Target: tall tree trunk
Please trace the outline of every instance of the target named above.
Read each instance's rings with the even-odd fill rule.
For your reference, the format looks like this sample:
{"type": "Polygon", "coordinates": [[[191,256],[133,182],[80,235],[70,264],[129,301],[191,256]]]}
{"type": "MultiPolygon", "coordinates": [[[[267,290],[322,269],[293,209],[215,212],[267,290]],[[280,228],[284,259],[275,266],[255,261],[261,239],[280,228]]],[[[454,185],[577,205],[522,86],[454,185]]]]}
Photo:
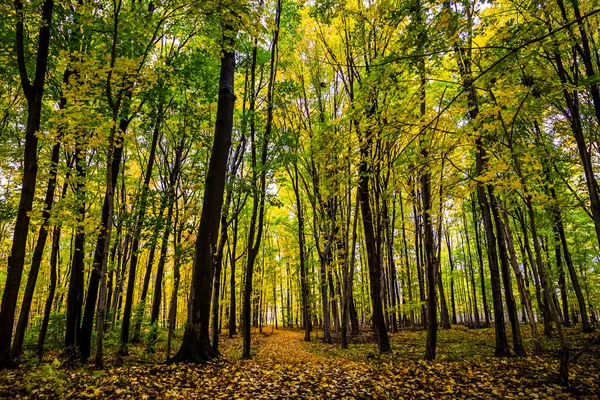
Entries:
{"type": "Polygon", "coordinates": [[[475,280],[475,274],[473,268],[473,263],[471,253],[471,249],[468,228],[466,220],[466,216],[464,212],[462,214],[462,219],[465,237],[466,243],[467,244],[468,262],[469,273],[471,281],[471,286],[473,299],[475,326],[480,328],[481,324],[479,312],[477,300],[477,296],[475,280]]]}
{"type": "Polygon", "coordinates": [[[559,280],[558,280],[561,293],[562,310],[563,318],[563,325],[566,327],[571,327],[569,316],[568,293],[567,293],[565,272],[562,263],[562,256],[560,240],[555,226],[554,228],[554,237],[555,241],[554,245],[556,262],[556,268],[559,276],[559,280]]]}
{"type": "Polygon", "coordinates": [[[394,247],[395,203],[395,199],[392,197],[392,210],[391,223],[388,222],[390,218],[386,199],[383,200],[383,206],[385,218],[385,224],[388,259],[387,257],[388,264],[389,278],[388,286],[389,288],[391,312],[390,311],[392,332],[398,332],[398,326],[396,314],[397,308],[397,301],[396,289],[397,285],[396,278],[396,266],[394,260],[394,247]]]}
{"type": "Polygon", "coordinates": [[[73,246],[73,252],[67,297],[66,323],[65,334],[65,346],[67,351],[71,352],[71,357],[75,356],[78,350],[79,342],[79,333],[84,293],[84,272],[85,242],[85,230],[84,226],[86,205],[82,200],[84,197],[86,169],[83,146],[83,142],[84,138],[80,137],[76,146],[74,159],[76,175],[75,196],[78,200],[79,204],[76,216],[75,235],[73,246]]]}
{"type": "Polygon", "coordinates": [[[298,236],[299,258],[301,293],[302,311],[302,316],[304,332],[304,341],[310,341],[311,324],[310,315],[310,310],[306,264],[304,222],[304,216],[299,183],[299,173],[297,165],[297,161],[294,164],[294,174],[289,173],[292,183],[296,201],[296,212],[298,224],[298,236]]]}
{"type": "MultiPolygon", "coordinates": [[[[552,185],[550,188],[550,193],[554,202],[553,213],[554,222],[560,243],[561,244],[571,283],[575,292],[581,316],[583,332],[592,332],[594,331],[589,322],[588,314],[582,291],[579,282],[574,266],[568,246],[564,226],[562,220],[562,215],[559,206],[556,191],[552,185]]],[[[546,175],[549,179],[550,174],[548,170],[546,175]]]]}
{"type": "Polygon", "coordinates": [[[39,334],[36,353],[37,351],[38,358],[41,362],[43,355],[43,349],[48,328],[52,305],[57,285],[58,254],[60,250],[60,239],[61,227],[59,225],[54,227],[52,237],[52,246],[50,264],[50,285],[44,308],[44,314],[39,334]]]}
{"type": "MultiPolygon", "coordinates": [[[[243,349],[242,358],[251,359],[250,348],[250,313],[252,286],[252,281],[255,263],[263,236],[266,194],[266,168],[268,147],[273,123],[273,95],[276,76],[276,69],[278,53],[278,44],[281,10],[281,0],[278,0],[275,13],[275,27],[271,44],[270,71],[267,92],[267,117],[262,144],[260,166],[261,171],[259,175],[256,151],[255,124],[254,114],[251,118],[251,141],[254,194],[252,213],[248,235],[248,251],[246,269],[246,276],[243,303],[243,349]]],[[[250,112],[255,113],[255,87],[256,45],[253,50],[252,60],[251,87],[252,95],[251,99],[250,112]]]]}
{"type": "Polygon", "coordinates": [[[411,266],[409,261],[408,250],[408,246],[406,236],[405,220],[405,216],[403,206],[402,194],[399,192],[400,210],[402,222],[401,228],[402,234],[402,238],[404,249],[404,255],[406,272],[407,282],[408,300],[410,312],[410,324],[414,330],[415,324],[415,318],[413,304],[412,286],[411,273],[411,266]]]}
{"type": "Polygon", "coordinates": [[[413,201],[413,211],[415,230],[415,249],[417,273],[419,288],[419,298],[421,305],[421,324],[423,325],[423,329],[427,329],[426,303],[425,284],[425,279],[423,270],[424,266],[423,266],[421,254],[423,250],[422,241],[422,231],[416,204],[420,202],[418,198],[415,194],[413,201]]]}
{"type": "Polygon", "coordinates": [[[150,333],[148,343],[148,349],[153,353],[156,340],[162,293],[164,270],[166,262],[169,238],[171,230],[171,224],[175,199],[174,198],[174,188],[175,182],[170,182],[170,186],[166,195],[169,197],[168,204],[167,216],[162,237],[159,259],[155,281],[154,292],[151,312],[150,333]]]}
{"type": "Polygon", "coordinates": [[[172,229],[172,222],[174,209],[176,189],[184,157],[185,138],[183,136],[175,150],[175,157],[173,165],[169,175],[168,187],[165,194],[166,202],[168,209],[164,228],[158,265],[155,283],[154,294],[151,312],[151,332],[149,340],[149,349],[153,352],[156,339],[162,294],[163,278],[170,234],[172,229]]]}
{"type": "Polygon", "coordinates": [[[15,0],[16,17],[16,42],[17,62],[22,86],[27,102],[27,120],[25,130],[25,138],[21,192],[10,255],[8,259],[8,266],[6,280],[0,310],[0,368],[12,365],[11,350],[11,342],[19,290],[23,271],[30,220],[30,215],[34,199],[38,167],[37,156],[38,132],[40,128],[40,123],[44,86],[48,62],[50,31],[52,22],[53,0],[45,0],[42,5],[41,21],[38,38],[37,56],[33,83],[28,76],[25,57],[24,40],[24,20],[22,0],[15,0]]]}
{"type": "MultiPolygon", "coordinates": [[[[123,144],[117,146],[115,142],[117,133],[117,127],[113,125],[109,138],[107,159],[106,164],[106,185],[105,202],[107,209],[107,215],[106,222],[100,232],[99,237],[102,237],[103,241],[102,249],[100,255],[100,262],[99,269],[96,267],[99,274],[98,278],[99,290],[98,304],[97,307],[95,349],[95,368],[103,368],[103,344],[106,298],[106,274],[113,223],[114,201],[114,191],[116,184],[116,179],[113,174],[118,174],[122,150],[119,153],[119,161],[115,167],[113,160],[113,155],[116,154],[118,149],[122,149],[123,144]]],[[[82,356],[85,360],[89,355],[89,349],[84,346],[86,338],[82,341],[82,356]],[[87,354],[83,353],[87,349],[87,354]]],[[[113,121],[116,121],[117,115],[119,109],[117,106],[113,111],[113,121]]],[[[86,303],[86,312],[88,307],[86,303]]]]}
{"type": "Polygon", "coordinates": [[[532,309],[529,293],[519,265],[517,259],[510,225],[506,211],[502,209],[502,214],[504,218],[504,227],[506,231],[506,241],[508,250],[510,257],[510,262],[516,277],[519,292],[522,300],[523,306],[527,314],[527,318],[530,326],[534,343],[534,354],[540,354],[543,350],[540,340],[536,322],[535,321],[535,316],[532,309]]]}
{"type": "Polygon", "coordinates": [[[488,186],[488,192],[490,200],[492,212],[496,228],[498,248],[500,254],[501,270],[507,309],[511,327],[513,342],[513,348],[516,355],[522,357],[527,356],[523,345],[517,311],[517,307],[512,288],[512,278],[510,273],[507,246],[507,242],[505,228],[500,216],[499,206],[491,186],[488,186]]]}
{"type": "Polygon", "coordinates": [[[109,194],[114,192],[118,177],[123,149],[123,144],[116,144],[119,140],[117,136],[124,137],[130,121],[129,119],[121,119],[119,123],[118,133],[115,133],[115,148],[111,158],[111,168],[110,175],[111,179],[110,186],[105,194],[100,229],[95,248],[92,269],[90,276],[83,317],[81,322],[80,335],[80,355],[83,360],[87,360],[90,356],[92,334],[94,317],[96,310],[96,306],[102,273],[102,260],[105,253],[108,254],[109,242],[107,239],[108,228],[113,222],[108,220],[112,215],[109,194]]]}
{"type": "MultiPolygon", "coordinates": [[[[146,309],[146,303],[149,290],[156,252],[160,234],[160,224],[156,223],[152,236],[149,241],[150,248],[146,262],[146,267],[143,279],[139,305],[136,308],[133,331],[131,342],[135,343],[140,341],[142,322],[146,309]]],[[[157,220],[159,221],[163,220],[164,210],[166,206],[166,198],[165,196],[161,202],[157,220]]],[[[126,300],[125,309],[123,314],[128,314],[130,317],[132,312],[132,307],[127,307],[127,297],[126,300]]],[[[120,352],[123,356],[127,354],[127,345],[121,345],[120,352]]],[[[122,333],[128,333],[129,329],[127,329],[127,332],[121,331],[121,343],[123,344],[125,339],[122,333]]],[[[133,291],[132,294],[132,298],[131,302],[133,303],[133,291]]],[[[131,273],[131,268],[129,271],[129,276],[131,273]]],[[[135,279],[131,280],[135,283],[135,279]]]]}
{"type": "Polygon", "coordinates": [[[236,255],[238,232],[238,225],[239,219],[236,217],[233,221],[233,235],[230,247],[230,265],[231,269],[230,282],[230,304],[229,327],[229,337],[232,337],[237,334],[236,328],[237,322],[237,317],[236,288],[236,264],[237,260],[236,255]]]}
{"type": "Polygon", "coordinates": [[[450,266],[450,275],[451,297],[452,319],[452,323],[456,325],[457,323],[456,307],[455,302],[455,296],[454,273],[454,264],[452,256],[451,243],[449,234],[446,229],[446,242],[447,246],[448,258],[450,266]]]}
{"type": "MultiPolygon", "coordinates": [[[[351,251],[348,247],[348,238],[346,238],[346,245],[344,253],[343,278],[343,304],[342,315],[341,338],[341,345],[345,350],[348,346],[348,342],[347,339],[350,315],[350,311],[352,300],[355,252],[357,236],[358,208],[360,203],[359,192],[357,192],[354,209],[354,216],[352,228],[352,238],[351,251]]],[[[351,209],[350,192],[348,195],[348,214],[346,224],[348,229],[351,215],[350,211],[351,209]]]]}
{"type": "MultiPolygon", "coordinates": [[[[426,270],[427,290],[427,310],[426,314],[427,324],[427,335],[425,351],[425,360],[434,360],[436,355],[437,330],[438,326],[437,317],[437,307],[436,280],[441,278],[437,276],[438,266],[435,256],[435,249],[433,229],[433,225],[431,221],[431,207],[430,180],[430,174],[427,172],[421,174],[421,184],[423,201],[424,239],[424,249],[426,270]]],[[[424,158],[429,153],[423,147],[421,152],[424,158]]]]}
{"type": "MultiPolygon", "coordinates": [[[[490,185],[478,181],[476,191],[481,212],[488,246],[488,263],[490,271],[494,313],[495,335],[496,339],[495,348],[495,356],[509,356],[510,352],[506,335],[498,259],[496,249],[496,238],[494,234],[493,222],[491,217],[489,201],[485,191],[490,185]]],[[[470,40],[473,32],[469,32],[467,48],[461,47],[457,49],[457,61],[462,78],[464,90],[467,94],[467,102],[469,109],[469,118],[473,124],[477,123],[479,113],[477,93],[473,82],[470,40]]],[[[475,143],[476,159],[476,175],[479,177],[483,175],[486,169],[486,154],[482,138],[476,124],[474,129],[476,137],[475,143]]],[[[473,26],[471,9],[469,4],[468,13],[469,31],[473,26]]]]}
{"type": "Polygon", "coordinates": [[[19,317],[12,345],[12,359],[17,360],[21,353],[23,341],[29,318],[30,310],[39,271],[49,230],[48,224],[54,200],[57,176],[57,165],[59,160],[60,150],[60,142],[57,142],[53,147],[52,151],[50,173],[45,196],[44,207],[42,214],[42,224],[39,231],[27,282],[23,298],[19,317]]]}
{"type": "Polygon", "coordinates": [[[234,39],[228,31],[229,27],[224,27],[225,48],[221,60],[217,114],[214,139],[205,184],[205,192],[199,229],[195,246],[194,262],[190,289],[188,319],[180,349],[168,362],[201,362],[212,359],[219,354],[210,346],[209,333],[210,307],[212,285],[214,269],[214,255],[212,249],[216,248],[227,169],[227,164],[233,126],[235,58],[234,47],[234,39]]]}
{"type": "Polygon", "coordinates": [[[172,339],[176,326],[178,303],[178,291],[181,277],[180,273],[182,246],[182,236],[183,226],[179,227],[179,208],[177,202],[175,202],[174,223],[175,230],[173,235],[174,245],[173,276],[173,287],[170,301],[168,319],[167,356],[166,357],[168,361],[171,357],[172,339]]]}
{"type": "Polygon", "coordinates": [[[372,317],[373,327],[376,335],[379,351],[383,353],[387,353],[391,352],[391,348],[385,322],[383,311],[381,295],[381,271],[382,267],[380,262],[381,258],[377,252],[377,246],[373,223],[373,214],[370,203],[371,193],[369,186],[369,182],[371,174],[371,169],[368,164],[371,159],[371,149],[372,145],[370,136],[368,132],[363,132],[360,138],[360,151],[359,180],[358,189],[360,193],[360,203],[365,241],[370,282],[370,293],[372,309],[372,317]]]}
{"type": "Polygon", "coordinates": [[[486,290],[484,268],[483,258],[483,254],[479,229],[479,225],[478,221],[476,217],[476,201],[473,195],[471,209],[472,207],[472,216],[475,234],[475,239],[478,258],[479,271],[481,284],[482,297],[482,301],[484,309],[485,327],[490,327],[490,315],[488,305],[486,290]]]}
{"type": "MultiPolygon", "coordinates": [[[[60,134],[52,148],[50,169],[42,214],[42,224],[39,230],[37,242],[35,247],[22,304],[13,342],[12,349],[12,360],[17,359],[21,354],[23,341],[28,322],[30,310],[38,275],[49,230],[49,221],[54,201],[54,194],[56,189],[57,179],[57,168],[60,156],[62,134],[60,134]]],[[[63,85],[68,85],[69,78],[74,72],[67,68],[63,75],[63,85]]],[[[59,105],[59,109],[63,110],[66,106],[68,100],[61,94],[59,105]]]]}
{"type": "Polygon", "coordinates": [[[214,267],[215,273],[212,297],[212,309],[211,313],[212,317],[211,344],[216,351],[218,351],[218,338],[220,329],[219,324],[220,319],[219,316],[219,297],[221,289],[221,275],[225,245],[227,241],[228,229],[227,212],[230,200],[230,196],[227,196],[229,201],[226,200],[223,212],[221,218],[221,223],[219,240],[215,257],[215,263],[214,267]]]}
{"type": "MultiPolygon", "coordinates": [[[[53,229],[50,261],[50,285],[44,308],[44,313],[37,344],[37,354],[40,361],[42,360],[43,354],[43,349],[48,328],[49,321],[57,285],[58,277],[58,268],[60,248],[60,240],[62,229],[62,224],[58,223],[53,229]]],[[[61,193],[61,200],[65,198],[68,188],[68,183],[73,165],[77,160],[73,158],[69,164],[69,171],[63,185],[61,193]]]]}

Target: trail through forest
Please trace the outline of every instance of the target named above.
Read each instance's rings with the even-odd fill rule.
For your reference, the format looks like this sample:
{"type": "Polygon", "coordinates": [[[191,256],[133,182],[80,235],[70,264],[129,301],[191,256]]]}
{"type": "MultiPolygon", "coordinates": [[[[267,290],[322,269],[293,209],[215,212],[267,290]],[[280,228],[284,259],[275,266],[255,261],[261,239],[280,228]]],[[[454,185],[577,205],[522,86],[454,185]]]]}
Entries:
{"type": "MultiPolygon", "coordinates": [[[[469,398],[595,398],[600,388],[600,360],[595,352],[583,358],[571,368],[571,379],[575,389],[569,391],[557,383],[557,360],[551,356],[506,359],[477,355],[477,348],[493,348],[493,329],[470,330],[458,329],[440,332],[440,362],[427,362],[420,359],[425,331],[407,331],[391,335],[393,350],[392,355],[378,355],[376,345],[370,338],[370,333],[357,337],[348,350],[342,350],[339,345],[325,345],[317,337],[311,342],[303,342],[301,330],[273,330],[268,326],[262,334],[254,333],[252,345],[257,351],[252,360],[240,360],[242,345],[239,339],[222,337],[222,357],[219,361],[198,365],[180,364],[172,365],[158,364],[147,357],[164,357],[159,351],[155,356],[133,351],[127,365],[115,366],[117,359],[109,359],[106,370],[62,366],[58,360],[38,367],[4,371],[0,375],[0,398],[125,398],[148,399],[179,398],[362,398],[366,399],[469,398]]],[[[550,349],[559,347],[555,340],[548,340],[545,344],[550,349]]],[[[581,343],[588,339],[580,334],[581,343]]]]}

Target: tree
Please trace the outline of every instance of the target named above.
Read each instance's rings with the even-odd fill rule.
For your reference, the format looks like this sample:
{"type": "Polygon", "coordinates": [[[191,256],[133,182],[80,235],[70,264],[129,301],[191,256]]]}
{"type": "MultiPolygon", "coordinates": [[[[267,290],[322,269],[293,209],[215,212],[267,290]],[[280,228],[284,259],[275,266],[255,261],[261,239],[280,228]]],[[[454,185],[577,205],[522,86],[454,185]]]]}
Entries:
{"type": "Polygon", "coordinates": [[[214,269],[214,251],[217,241],[226,178],[228,154],[231,142],[235,96],[234,91],[235,56],[235,33],[229,20],[232,16],[225,14],[226,21],[223,27],[223,52],[221,60],[217,114],[214,139],[206,178],[202,212],[195,246],[193,271],[187,322],[180,350],[167,362],[190,362],[195,363],[211,360],[219,355],[211,346],[209,334],[210,306],[214,269]]]}
{"type": "Polygon", "coordinates": [[[8,272],[2,299],[2,305],[0,311],[0,367],[12,365],[11,341],[19,290],[25,259],[27,237],[29,229],[30,218],[35,192],[38,168],[37,149],[45,81],[48,65],[48,56],[49,52],[54,1],[47,0],[42,3],[34,77],[32,82],[29,77],[24,42],[24,26],[25,14],[22,0],[15,0],[16,22],[16,41],[15,45],[21,85],[27,101],[27,122],[25,128],[25,144],[24,148],[22,188],[14,231],[10,256],[8,260],[8,272]]]}

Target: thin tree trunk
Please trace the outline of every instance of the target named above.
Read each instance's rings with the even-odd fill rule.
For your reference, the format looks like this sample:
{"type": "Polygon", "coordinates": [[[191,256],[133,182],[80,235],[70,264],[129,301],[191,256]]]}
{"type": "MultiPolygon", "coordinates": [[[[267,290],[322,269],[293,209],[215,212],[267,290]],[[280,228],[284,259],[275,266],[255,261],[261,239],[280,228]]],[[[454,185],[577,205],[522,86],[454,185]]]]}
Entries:
{"type": "Polygon", "coordinates": [[[527,288],[519,265],[517,259],[511,230],[507,214],[505,210],[502,210],[502,214],[504,218],[504,227],[506,231],[506,241],[508,250],[510,257],[510,262],[516,277],[519,292],[522,300],[523,306],[527,314],[527,318],[530,326],[534,343],[534,354],[540,354],[543,350],[540,340],[536,322],[535,321],[535,317],[532,308],[528,289],[527,288]]]}
{"type": "Polygon", "coordinates": [[[171,295],[168,318],[167,358],[168,361],[171,356],[172,340],[173,334],[176,327],[178,301],[178,291],[181,277],[180,272],[182,247],[181,247],[183,226],[177,228],[179,224],[179,209],[177,201],[175,201],[174,222],[175,231],[173,235],[174,245],[173,276],[173,287],[171,295]]]}
{"type": "MultiPolygon", "coordinates": [[[[96,321],[95,360],[95,368],[103,368],[103,344],[105,313],[107,286],[106,288],[106,276],[107,266],[113,223],[114,201],[114,191],[116,184],[116,180],[113,176],[114,172],[119,173],[120,155],[119,153],[119,162],[115,171],[113,160],[113,156],[117,151],[117,147],[120,148],[124,147],[115,145],[117,129],[114,124],[109,137],[108,149],[108,153],[106,165],[106,185],[105,202],[107,206],[107,216],[106,223],[101,231],[99,235],[104,241],[100,255],[99,282],[99,292],[96,321]]],[[[113,122],[117,117],[118,108],[113,109],[113,122]]],[[[89,355],[89,348],[87,356],[83,353],[85,348],[82,344],[82,356],[86,359],[89,355]]],[[[88,308],[88,304],[86,304],[86,309],[88,308]]]]}
{"type": "Polygon", "coordinates": [[[465,213],[462,213],[462,217],[463,225],[467,247],[468,259],[468,263],[469,273],[471,281],[471,287],[473,296],[473,300],[475,324],[478,328],[481,324],[478,306],[477,300],[477,296],[475,280],[475,274],[473,268],[473,263],[471,253],[471,249],[469,236],[465,213]]]}
{"type": "Polygon", "coordinates": [[[75,197],[80,201],[77,212],[75,231],[75,236],[72,253],[73,252],[67,297],[66,323],[65,334],[65,346],[68,352],[74,357],[78,351],[79,341],[79,333],[84,293],[84,278],[85,236],[85,229],[83,225],[85,220],[85,203],[80,199],[84,199],[85,182],[86,170],[83,146],[81,142],[85,138],[78,138],[74,158],[76,174],[75,197]]]}
{"type": "MultiPolygon", "coordinates": [[[[494,233],[489,201],[485,191],[490,185],[478,181],[476,191],[481,212],[488,246],[488,263],[490,271],[494,313],[495,335],[496,339],[495,348],[495,356],[510,356],[510,351],[506,334],[498,260],[496,249],[496,238],[494,233]]],[[[470,6],[468,12],[469,35],[467,39],[468,48],[457,48],[457,61],[462,78],[463,87],[467,95],[467,101],[469,109],[469,119],[476,124],[479,113],[477,93],[473,82],[471,60],[471,49],[470,44],[472,36],[472,31],[473,24],[470,6]]],[[[482,139],[475,124],[476,177],[482,176],[486,169],[486,154],[482,139]]]]}
{"type": "Polygon", "coordinates": [[[456,307],[455,300],[454,272],[454,264],[452,256],[451,243],[449,234],[446,229],[446,240],[448,256],[450,267],[450,276],[451,296],[452,318],[452,323],[456,325],[457,323],[456,307]]]}
{"type": "MultiPolygon", "coordinates": [[[[129,269],[128,280],[127,293],[120,337],[120,350],[121,354],[127,354],[127,345],[129,342],[129,333],[135,286],[137,267],[140,251],[139,246],[142,227],[146,212],[149,187],[156,156],[156,150],[164,111],[162,108],[162,102],[159,103],[156,120],[154,126],[148,159],[143,182],[141,189],[139,207],[136,217],[133,235],[132,252],[129,269]]],[[[144,281],[143,292],[140,308],[141,309],[135,319],[134,330],[132,341],[139,341],[141,326],[141,320],[146,299],[148,285],[145,277],[144,281]]],[[[159,229],[155,229],[155,238],[153,245],[155,246],[159,229]]],[[[153,261],[149,261],[150,268],[153,261]]],[[[161,215],[164,207],[161,207],[161,215]]]]}
{"type": "Polygon", "coordinates": [[[310,313],[310,306],[308,296],[308,287],[306,265],[304,222],[303,205],[302,205],[299,182],[299,175],[297,163],[294,163],[294,175],[289,174],[291,178],[296,201],[296,212],[298,224],[298,235],[299,257],[302,308],[303,312],[302,315],[305,341],[310,341],[311,324],[310,313]]]}
{"type": "MultiPolygon", "coordinates": [[[[252,213],[248,235],[248,245],[243,307],[243,351],[242,358],[251,359],[250,348],[250,308],[254,267],[262,239],[264,226],[266,187],[266,169],[268,146],[273,124],[273,95],[276,76],[276,67],[281,8],[281,1],[278,0],[275,15],[275,28],[273,32],[273,39],[271,44],[270,73],[267,91],[267,117],[262,144],[260,164],[261,171],[259,175],[256,153],[255,120],[254,115],[251,116],[251,141],[254,195],[252,213]]],[[[251,99],[250,112],[255,113],[255,99],[256,95],[255,86],[256,52],[256,42],[252,57],[251,89],[252,95],[251,99]]]]}
{"type": "MultiPolygon", "coordinates": [[[[24,295],[21,304],[21,308],[12,346],[12,360],[18,359],[21,354],[23,341],[29,318],[30,310],[38,275],[49,230],[49,220],[54,200],[54,195],[56,187],[57,173],[57,165],[59,161],[60,149],[60,142],[57,142],[53,147],[52,151],[50,173],[45,196],[44,207],[42,214],[42,224],[39,230],[38,237],[36,244],[26,286],[24,295]]],[[[61,99],[62,108],[66,102],[61,99]]]]}
{"type": "MultiPolygon", "coordinates": [[[[559,208],[558,201],[554,187],[550,187],[550,192],[554,202],[553,212],[554,222],[558,235],[559,240],[562,247],[563,253],[569,274],[570,280],[576,295],[582,322],[582,328],[583,332],[593,332],[594,330],[590,324],[584,298],[574,266],[568,246],[564,226],[562,220],[562,215],[559,208]]],[[[547,172],[547,176],[549,176],[549,172],[547,172]]]]}
{"type": "Polygon", "coordinates": [[[513,348],[516,355],[522,357],[527,356],[523,345],[517,311],[517,307],[512,288],[512,280],[510,272],[507,248],[507,242],[505,228],[500,216],[499,205],[494,194],[492,186],[488,186],[488,192],[490,200],[492,212],[496,228],[498,248],[500,255],[501,269],[507,309],[511,326],[513,342],[513,348]]]}
{"type": "MultiPolygon", "coordinates": [[[[111,178],[110,187],[105,194],[100,229],[95,248],[92,268],[89,280],[88,289],[85,303],[85,307],[80,330],[80,355],[83,360],[87,360],[90,356],[91,344],[94,316],[97,308],[96,306],[102,273],[102,260],[105,253],[108,255],[109,242],[106,235],[109,231],[108,226],[113,224],[109,219],[112,214],[109,195],[113,193],[117,182],[123,150],[123,146],[115,144],[115,148],[111,158],[111,171],[109,175],[111,178]]],[[[127,119],[120,119],[118,130],[119,134],[115,133],[115,142],[118,140],[116,136],[124,136],[130,121],[127,119]]]]}

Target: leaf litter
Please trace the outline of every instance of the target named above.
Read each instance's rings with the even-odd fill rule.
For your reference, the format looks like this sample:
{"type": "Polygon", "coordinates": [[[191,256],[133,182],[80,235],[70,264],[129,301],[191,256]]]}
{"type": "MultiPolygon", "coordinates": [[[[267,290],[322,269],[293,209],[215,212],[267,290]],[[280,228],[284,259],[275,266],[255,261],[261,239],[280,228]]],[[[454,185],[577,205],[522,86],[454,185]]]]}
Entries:
{"type": "MultiPolygon", "coordinates": [[[[573,388],[567,389],[557,383],[558,361],[552,351],[553,341],[547,340],[545,344],[549,350],[545,355],[520,358],[498,358],[481,354],[493,354],[493,329],[439,331],[438,360],[431,362],[421,360],[425,332],[405,331],[391,335],[394,352],[389,355],[379,355],[373,342],[362,337],[351,344],[349,349],[343,349],[337,344],[323,344],[314,333],[312,342],[303,342],[303,333],[297,330],[276,330],[269,334],[253,334],[253,348],[256,352],[251,360],[241,360],[241,339],[222,336],[220,348],[223,355],[218,361],[197,365],[184,364],[168,365],[158,363],[159,353],[154,363],[138,359],[134,353],[122,366],[115,362],[102,371],[86,366],[69,366],[58,359],[38,365],[0,372],[0,398],[40,399],[44,398],[163,399],[246,399],[306,398],[317,399],[345,398],[380,399],[501,398],[505,399],[542,398],[596,398],[600,390],[600,361],[597,352],[588,354],[570,368],[573,388]]],[[[579,333],[581,343],[587,339],[579,333]]]]}

